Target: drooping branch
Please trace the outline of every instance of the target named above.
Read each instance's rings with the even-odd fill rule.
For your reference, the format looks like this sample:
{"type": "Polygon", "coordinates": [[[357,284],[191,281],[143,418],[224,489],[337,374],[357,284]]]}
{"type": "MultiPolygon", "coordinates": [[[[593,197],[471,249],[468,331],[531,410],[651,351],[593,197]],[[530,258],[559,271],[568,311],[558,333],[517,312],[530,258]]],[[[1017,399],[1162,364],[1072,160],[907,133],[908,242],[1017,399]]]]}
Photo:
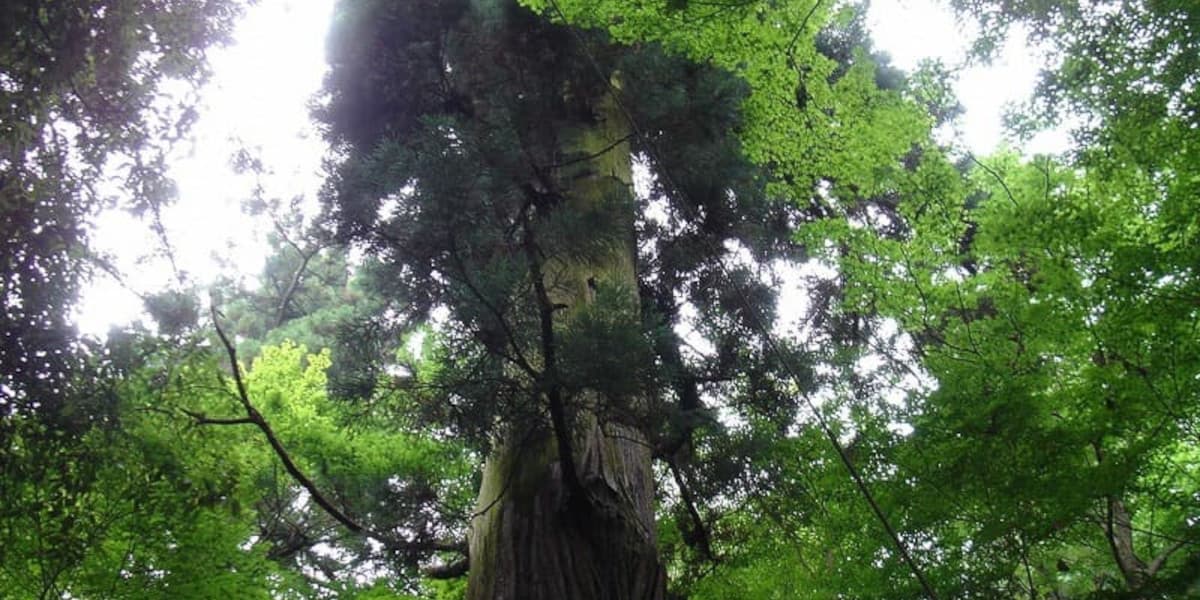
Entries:
{"type": "Polygon", "coordinates": [[[467,548],[464,541],[432,541],[416,543],[395,539],[390,536],[381,534],[362,524],[337,507],[299,467],[284,446],[268,422],[252,403],[239,367],[236,350],[219,323],[219,314],[214,304],[210,312],[215,329],[229,359],[238,399],[246,413],[246,418],[211,418],[201,413],[185,411],[200,424],[218,424],[222,425],[253,424],[264,436],[291,478],[307,491],[314,502],[327,514],[353,533],[366,535],[381,541],[388,549],[417,550],[451,552],[466,554],[467,548]]]}
{"type": "Polygon", "coordinates": [[[1012,203],[1014,207],[1020,207],[1013,193],[1002,176],[994,169],[976,158],[973,153],[968,153],[968,158],[999,183],[1004,191],[1008,200],[1012,203]]]}
{"type": "Polygon", "coordinates": [[[211,309],[211,315],[216,332],[227,353],[237,393],[237,397],[247,414],[246,421],[255,425],[263,434],[290,476],[309,493],[314,502],[333,518],[352,532],[363,533],[367,531],[365,527],[348,516],[321,493],[315,483],[299,468],[276,435],[271,426],[251,402],[245,384],[241,375],[235,347],[230,341],[220,325],[218,312],[215,305],[211,309]]]}
{"type": "MultiPolygon", "coordinates": [[[[699,386],[700,380],[684,362],[679,345],[687,343],[672,329],[668,328],[665,334],[654,336],[655,352],[668,374],[668,380],[676,395],[679,409],[684,415],[704,408],[699,386]]],[[[655,449],[656,458],[663,458],[674,464],[675,458],[678,452],[691,444],[693,434],[699,422],[693,419],[685,419],[678,431],[672,431],[669,436],[658,444],[655,449]]],[[[671,293],[660,289],[643,288],[643,300],[652,303],[667,322],[674,322],[678,314],[678,308],[671,293]]]]}

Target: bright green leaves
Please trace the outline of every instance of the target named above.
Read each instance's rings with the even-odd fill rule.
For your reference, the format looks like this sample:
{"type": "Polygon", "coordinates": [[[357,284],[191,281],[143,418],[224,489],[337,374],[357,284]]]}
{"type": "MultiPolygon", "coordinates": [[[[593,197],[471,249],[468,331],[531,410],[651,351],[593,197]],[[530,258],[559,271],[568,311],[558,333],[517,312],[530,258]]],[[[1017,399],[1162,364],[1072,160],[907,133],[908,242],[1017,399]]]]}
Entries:
{"type": "MultiPolygon", "coordinates": [[[[367,542],[344,537],[280,466],[280,458],[254,425],[217,422],[245,416],[231,381],[215,362],[196,354],[161,370],[147,368],[130,376],[119,386],[121,429],[93,429],[62,461],[64,473],[34,472],[42,458],[13,456],[8,464],[29,471],[19,479],[15,470],[7,469],[4,476],[19,485],[3,490],[8,506],[25,510],[5,516],[7,549],[0,556],[0,594],[14,598],[39,597],[43,590],[80,597],[133,598],[226,598],[311,597],[313,586],[299,571],[309,568],[341,569],[342,558],[313,549],[319,543],[346,553],[367,542]],[[45,494],[68,494],[86,479],[86,487],[61,503],[45,494]]],[[[349,514],[388,535],[401,523],[418,536],[431,534],[413,523],[413,514],[435,510],[465,511],[469,503],[471,467],[460,445],[400,431],[391,417],[368,408],[329,399],[325,389],[330,353],[308,354],[303,347],[287,344],[266,347],[246,375],[249,397],[298,467],[349,514]]],[[[376,566],[381,576],[429,555],[429,550],[376,566]]],[[[449,517],[435,530],[439,536],[454,530],[449,517]]],[[[358,584],[348,584],[343,591],[350,594],[358,584]]]]}
{"type": "MultiPolygon", "coordinates": [[[[1191,300],[1200,290],[1193,264],[1168,241],[1192,219],[1160,208],[1185,201],[1172,193],[1171,174],[1149,174],[1137,165],[1106,162],[1094,168],[1068,167],[1044,158],[1023,161],[1011,153],[977,161],[964,181],[957,179],[951,166],[934,158],[895,182],[901,200],[891,218],[883,208],[845,209],[844,220],[813,225],[804,234],[825,241],[823,259],[837,263],[845,281],[847,307],[894,319],[910,334],[918,364],[938,381],[907,420],[915,432],[900,444],[895,466],[916,485],[908,491],[912,502],[954,502],[920,520],[922,530],[936,534],[946,551],[969,541],[972,549],[959,557],[964,570],[975,560],[1007,561],[1015,574],[1022,561],[1072,556],[1071,543],[1106,543],[1103,537],[1131,536],[1134,552],[1149,554],[1154,537],[1135,533],[1105,534],[1092,523],[1094,511],[1114,497],[1139,521],[1180,508],[1164,481],[1178,476],[1179,466],[1161,462],[1190,436],[1200,415],[1195,408],[1195,382],[1200,375],[1195,327],[1200,316],[1191,300]],[[901,235],[893,235],[892,218],[902,218],[901,235]]],[[[1068,586],[1068,578],[1050,571],[1038,576],[1035,586],[1068,586]]],[[[973,585],[999,585],[1011,575],[1002,570],[973,585]]],[[[1111,582],[1122,580],[1116,564],[1091,567],[1115,573],[1111,582]]],[[[1166,574],[1180,563],[1162,562],[1166,574]]],[[[1156,520],[1155,528],[1179,527],[1156,520]]]]}
{"type": "Polygon", "coordinates": [[[156,410],[165,409],[160,391],[144,387],[137,377],[122,392],[121,430],[94,428],[79,441],[52,454],[43,452],[34,458],[13,457],[5,473],[5,505],[16,513],[5,515],[5,549],[0,555],[0,594],[14,599],[53,596],[124,598],[170,598],[182,594],[195,598],[267,597],[272,586],[267,574],[278,573],[278,566],[267,560],[264,547],[247,548],[248,541],[256,534],[249,483],[244,478],[245,456],[218,440],[197,435],[179,421],[165,421],[156,410]],[[57,474],[42,470],[46,466],[56,468],[57,474]]]}
{"type": "Polygon", "coordinates": [[[309,356],[302,347],[286,343],[280,346],[266,348],[251,370],[248,381],[252,398],[262,399],[260,409],[286,445],[314,473],[324,478],[353,499],[352,490],[359,490],[359,494],[370,495],[369,487],[385,486],[390,477],[403,481],[415,481],[438,488],[457,485],[460,479],[470,475],[456,446],[398,431],[379,416],[355,415],[352,404],[327,398],[325,372],[329,366],[329,352],[309,356]]]}
{"type": "Polygon", "coordinates": [[[864,49],[853,49],[851,57],[825,55],[817,36],[825,28],[835,31],[854,20],[854,7],[837,9],[822,1],[754,2],[724,4],[698,3],[675,5],[651,2],[633,4],[612,0],[598,2],[528,1],[526,5],[554,19],[563,17],[573,25],[605,29],[615,40],[625,43],[656,42],[699,63],[724,68],[748,82],[751,92],[742,104],[743,124],[739,133],[746,156],[759,165],[768,167],[775,182],[788,182],[781,189],[798,198],[807,199],[816,183],[823,179],[841,182],[869,192],[876,189],[882,169],[886,170],[926,132],[925,117],[893,92],[881,91],[877,86],[875,65],[864,49]]]}

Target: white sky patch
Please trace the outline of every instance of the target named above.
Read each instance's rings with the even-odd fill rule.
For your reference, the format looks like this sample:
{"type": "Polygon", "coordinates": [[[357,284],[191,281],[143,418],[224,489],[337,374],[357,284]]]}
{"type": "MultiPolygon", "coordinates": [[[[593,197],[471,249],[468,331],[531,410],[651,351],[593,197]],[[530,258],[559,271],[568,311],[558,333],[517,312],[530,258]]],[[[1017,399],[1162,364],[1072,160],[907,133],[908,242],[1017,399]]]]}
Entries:
{"type": "MultiPolygon", "coordinates": [[[[242,212],[241,203],[250,197],[254,181],[234,173],[229,159],[240,146],[259,153],[271,173],[262,180],[266,197],[290,198],[301,194],[313,203],[321,180],[320,166],[325,147],[309,118],[308,102],[319,89],[325,70],[325,41],[333,0],[264,0],[250,8],[235,32],[233,45],[209,52],[214,76],[201,92],[200,117],[189,140],[178,147],[169,172],[178,185],[179,197],[162,218],[179,266],[190,282],[205,286],[224,270],[218,257],[229,261],[239,275],[256,274],[261,268],[268,251],[263,234],[265,226],[242,212]]],[[[151,257],[161,246],[147,226],[123,214],[115,212],[100,216],[94,236],[94,247],[113,256],[128,285],[143,294],[174,285],[176,276],[168,261],[151,257]]],[[[137,296],[109,277],[100,277],[84,291],[75,320],[84,333],[101,336],[112,326],[136,320],[143,312],[137,296]]]]}
{"type": "MultiPolygon", "coordinates": [[[[965,149],[981,156],[992,153],[1006,141],[1002,117],[1009,107],[1029,99],[1045,59],[1044,55],[1030,46],[1024,30],[1014,26],[1003,48],[991,64],[971,64],[970,45],[978,30],[972,23],[958,21],[942,2],[931,0],[876,0],[870,4],[867,20],[875,46],[888,53],[896,66],[911,72],[925,59],[937,59],[950,69],[960,69],[954,90],[966,112],[953,137],[965,149]]],[[[1065,130],[1059,129],[1041,133],[1019,146],[1028,154],[1064,152],[1071,143],[1065,130]]]]}
{"type": "Polygon", "coordinates": [[[974,31],[960,26],[953,14],[947,11],[941,3],[930,0],[876,0],[870,4],[867,17],[867,22],[875,46],[889,54],[894,65],[911,72],[924,60],[930,58],[940,59],[949,66],[960,64],[965,60],[970,38],[974,36],[974,31]]]}
{"type": "Polygon", "coordinates": [[[806,318],[809,314],[811,299],[809,290],[815,280],[832,279],[838,274],[835,268],[816,260],[809,260],[794,266],[779,261],[771,266],[778,275],[781,283],[778,289],[778,313],[772,331],[772,335],[785,339],[806,338],[812,333],[807,328],[806,318]]]}

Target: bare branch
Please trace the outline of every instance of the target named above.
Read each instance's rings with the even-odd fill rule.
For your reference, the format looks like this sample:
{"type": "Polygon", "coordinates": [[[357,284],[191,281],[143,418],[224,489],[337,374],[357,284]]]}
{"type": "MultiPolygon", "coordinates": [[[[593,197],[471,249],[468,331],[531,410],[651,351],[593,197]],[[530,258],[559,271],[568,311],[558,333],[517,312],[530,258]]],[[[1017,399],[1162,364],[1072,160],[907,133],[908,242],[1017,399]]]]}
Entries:
{"type": "Polygon", "coordinates": [[[976,158],[973,153],[968,153],[968,158],[982,169],[999,183],[1005,192],[1010,202],[1015,206],[1020,206],[1002,176],[992,168],[976,158]]]}
{"type": "Polygon", "coordinates": [[[292,299],[298,289],[302,279],[310,261],[317,253],[321,247],[316,247],[307,252],[300,252],[301,258],[301,263],[297,268],[292,277],[287,288],[283,293],[276,309],[275,327],[281,326],[285,320],[286,310],[292,299]]]}
{"type": "Polygon", "coordinates": [[[1154,577],[1158,572],[1166,563],[1170,556],[1180,549],[1195,543],[1189,540],[1179,540],[1166,548],[1153,558],[1146,568],[1146,573],[1147,577],[1154,577]]]}
{"type": "Polygon", "coordinates": [[[217,418],[207,417],[205,413],[184,409],[180,409],[183,413],[192,418],[195,424],[200,425],[230,425],[255,424],[254,420],[248,417],[234,418],[217,418]]]}
{"type": "Polygon", "coordinates": [[[433,579],[453,579],[465,575],[469,569],[469,559],[464,558],[457,561],[442,565],[428,567],[422,571],[426,577],[433,579]]]}

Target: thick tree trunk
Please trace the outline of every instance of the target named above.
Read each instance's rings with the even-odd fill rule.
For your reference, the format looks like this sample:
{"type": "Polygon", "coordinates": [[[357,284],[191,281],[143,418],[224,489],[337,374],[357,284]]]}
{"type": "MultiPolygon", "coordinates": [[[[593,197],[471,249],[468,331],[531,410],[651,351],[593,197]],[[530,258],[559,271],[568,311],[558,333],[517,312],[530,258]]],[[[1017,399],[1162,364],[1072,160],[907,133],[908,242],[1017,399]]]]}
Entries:
{"type": "MultiPolygon", "coordinates": [[[[564,445],[549,423],[513,424],[486,462],[476,510],[469,535],[470,571],[467,597],[472,600],[661,599],[665,594],[665,575],[657,553],[654,514],[654,487],[650,449],[643,433],[630,425],[601,421],[580,397],[565,399],[568,444],[564,445]],[[558,449],[569,446],[575,482],[565,470],[558,449]]],[[[611,200],[614,180],[632,193],[630,157],[625,123],[611,98],[596,101],[597,119],[562,132],[561,155],[590,157],[554,175],[569,210],[611,200]]],[[[541,274],[549,301],[563,309],[553,311],[554,319],[569,319],[573,307],[591,301],[593,283],[606,280],[628,286],[635,295],[633,215],[629,215],[628,244],[602,264],[569,264],[549,260],[541,274]]]]}
{"type": "Polygon", "coordinates": [[[585,507],[571,501],[560,470],[555,441],[548,435],[498,448],[485,466],[479,512],[472,524],[470,539],[470,571],[468,598],[475,600],[512,599],[662,599],[665,581],[655,545],[650,458],[646,446],[624,438],[638,439],[638,431],[606,425],[607,433],[593,422],[578,439],[576,467],[591,500],[585,507]]]}

